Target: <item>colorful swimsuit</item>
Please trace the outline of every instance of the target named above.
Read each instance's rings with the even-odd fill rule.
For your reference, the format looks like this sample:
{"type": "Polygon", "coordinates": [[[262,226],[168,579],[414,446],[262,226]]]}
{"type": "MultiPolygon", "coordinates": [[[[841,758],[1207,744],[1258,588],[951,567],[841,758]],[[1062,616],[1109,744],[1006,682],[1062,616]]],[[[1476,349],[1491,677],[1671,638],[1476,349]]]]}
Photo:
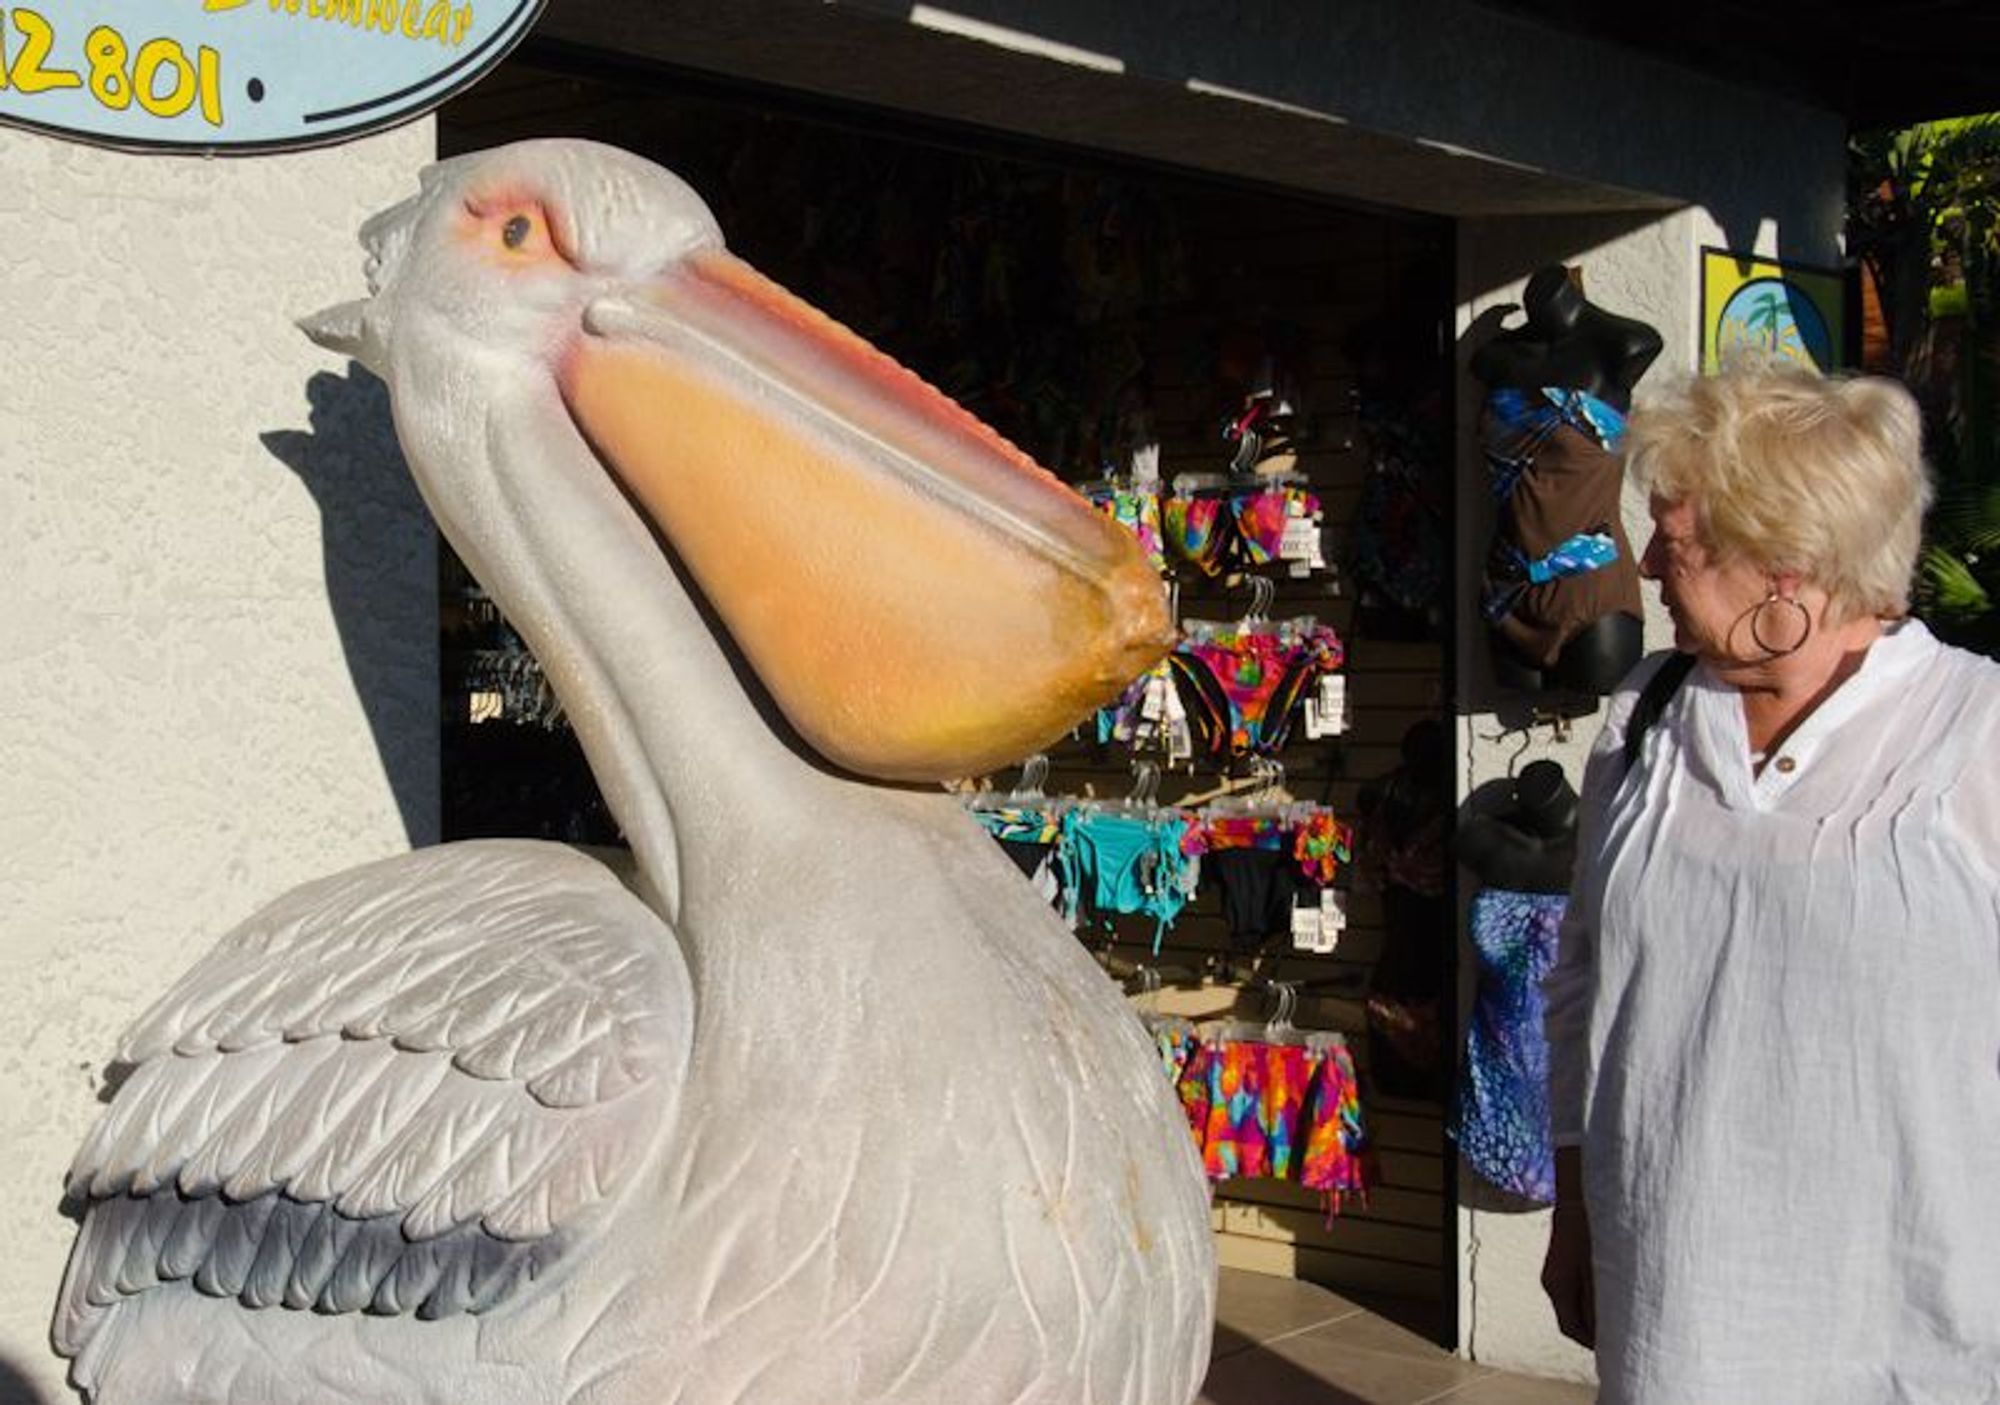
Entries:
{"type": "Polygon", "coordinates": [[[1375,1178],[1373,1150],[1362,1113],[1357,1078],[1350,1051],[1343,1040],[1324,1052],[1315,1070],[1303,1118],[1309,1130],[1299,1180],[1303,1186],[1322,1192],[1329,1214],[1338,1211],[1348,1196],[1366,1197],[1369,1181],[1375,1178]]]}
{"type": "Polygon", "coordinates": [[[1487,1182],[1526,1199],[1548,1204],[1555,1197],[1548,1100],[1548,1058],[1541,981],[1553,966],[1566,896],[1486,888],[1474,895],[1469,932],[1479,960],[1479,977],[1452,1129],[1466,1162],[1487,1182]]]}
{"type": "Polygon", "coordinates": [[[1537,390],[1497,388],[1486,397],[1483,435],[1490,488],[1501,512],[1481,587],[1482,612],[1521,662],[1542,670],[1553,666],[1566,643],[1598,620],[1615,613],[1641,617],[1637,571],[1619,516],[1623,466],[1616,452],[1625,432],[1624,417],[1617,408],[1584,391],[1551,387],[1537,390]]]}
{"type": "Polygon", "coordinates": [[[1056,867],[1061,830],[1058,811],[1035,806],[976,806],[971,810],[974,816],[1042,895],[1053,903],[1060,899],[1060,874],[1056,867]]]}
{"type": "Polygon", "coordinates": [[[1297,897],[1311,885],[1322,888],[1331,884],[1341,865],[1349,860],[1350,831],[1326,809],[1304,806],[1304,813],[1291,816],[1212,815],[1203,819],[1204,877],[1212,878],[1220,893],[1220,912],[1228,926],[1232,950],[1252,952],[1273,937],[1290,934],[1297,897]]]}
{"type": "Polygon", "coordinates": [[[1250,1039],[1201,1043],[1182,1066],[1175,1086],[1211,1181],[1241,1177],[1291,1178],[1325,1196],[1330,1213],[1348,1196],[1363,1195],[1374,1176],[1372,1150],[1361,1107],[1352,1057],[1344,1042],[1336,1037],[1328,1044],[1273,1044],[1250,1039]]]}
{"type": "Polygon", "coordinates": [[[1337,671],[1344,659],[1343,646],[1334,630],[1314,624],[1256,628],[1190,624],[1190,631],[1167,659],[1183,689],[1184,700],[1201,750],[1215,759],[1274,754],[1285,744],[1292,716],[1320,674],[1337,671]]]}
{"type": "Polygon", "coordinates": [[[1162,500],[1161,513],[1166,542],[1176,557],[1193,565],[1206,575],[1215,576],[1222,574],[1228,558],[1227,519],[1227,493],[1222,491],[1205,491],[1191,494],[1177,494],[1162,500]]]}
{"type": "Polygon", "coordinates": [[[1112,914],[1150,915],[1155,921],[1153,948],[1157,954],[1167,927],[1189,902],[1198,870],[1190,860],[1199,847],[1192,843],[1188,821],[1172,814],[1156,817],[1079,807],[1062,816],[1058,857],[1072,923],[1109,926],[1112,914]]]}
{"type": "Polygon", "coordinates": [[[1133,680],[1115,703],[1098,711],[1096,722],[1097,743],[1104,746],[1117,741],[1138,750],[1162,751],[1169,763],[1193,757],[1192,733],[1185,706],[1176,687],[1169,664],[1164,658],[1133,680]]]}
{"type": "Polygon", "coordinates": [[[1166,571],[1167,563],[1163,542],[1160,501],[1156,492],[1150,489],[1097,486],[1087,491],[1088,500],[1135,536],[1144,554],[1156,570],[1166,571]]]}
{"type": "Polygon", "coordinates": [[[1297,518],[1316,518],[1323,508],[1319,498],[1307,488],[1287,485],[1243,488],[1198,489],[1169,496],[1161,501],[1161,520],[1166,541],[1173,554],[1209,576],[1219,576],[1232,569],[1265,565],[1281,559],[1288,521],[1297,518]]]}

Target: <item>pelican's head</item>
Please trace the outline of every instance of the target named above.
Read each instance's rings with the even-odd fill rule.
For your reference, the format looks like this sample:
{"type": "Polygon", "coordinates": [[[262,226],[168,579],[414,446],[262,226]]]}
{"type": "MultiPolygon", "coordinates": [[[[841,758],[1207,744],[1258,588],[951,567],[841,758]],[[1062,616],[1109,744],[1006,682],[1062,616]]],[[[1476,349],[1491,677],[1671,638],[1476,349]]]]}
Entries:
{"type": "Polygon", "coordinates": [[[689,255],[722,250],[722,235],[701,197],[672,173],[617,148],[581,141],[540,140],[441,161],[420,173],[421,192],[369,218],[360,229],[370,298],[330,308],[301,322],[314,341],[352,356],[387,379],[393,361],[451,350],[462,356],[510,354],[548,360],[576,330],[579,315],[592,299],[660,277],[689,255]]]}
{"type": "Polygon", "coordinates": [[[884,779],[939,779],[988,771],[1046,745],[1159,656],[1172,638],[1163,589],[1131,538],[976,419],[899,365],[729,254],[709,210],[684,181],[629,153],[582,141],[534,141],[446,161],[425,173],[421,192],[363,225],[370,298],[330,309],[301,324],[317,342],[360,359],[390,384],[402,443],[426,496],[474,567],[481,497],[509,494],[503,473],[557,472],[556,458],[611,476],[650,518],[798,733],[836,766],[884,779]],[[496,398],[522,409],[523,445],[491,447],[496,398]]]}

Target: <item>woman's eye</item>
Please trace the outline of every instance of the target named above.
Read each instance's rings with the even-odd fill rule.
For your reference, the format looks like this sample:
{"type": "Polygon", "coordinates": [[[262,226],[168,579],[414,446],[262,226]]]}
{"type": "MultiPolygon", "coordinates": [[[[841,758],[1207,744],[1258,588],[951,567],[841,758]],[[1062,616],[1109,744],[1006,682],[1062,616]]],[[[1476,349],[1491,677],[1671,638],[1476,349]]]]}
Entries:
{"type": "Polygon", "coordinates": [[[527,215],[515,215],[509,219],[503,227],[502,236],[504,245],[510,249],[519,249],[525,244],[532,230],[532,222],[527,215]]]}

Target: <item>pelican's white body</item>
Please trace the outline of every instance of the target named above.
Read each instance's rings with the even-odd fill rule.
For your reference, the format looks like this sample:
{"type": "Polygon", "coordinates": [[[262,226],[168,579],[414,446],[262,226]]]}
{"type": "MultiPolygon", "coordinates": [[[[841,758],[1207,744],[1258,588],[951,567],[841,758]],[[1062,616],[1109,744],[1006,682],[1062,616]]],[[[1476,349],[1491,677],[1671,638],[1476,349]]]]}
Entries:
{"type": "MultiPolygon", "coordinates": [[[[545,662],[633,846],[640,900],[579,854],[529,843],[447,845],[299,891],[228,938],[138,1028],[126,1053],[138,1067],[70,1182],[89,1210],[56,1326],[79,1383],[100,1405],[587,1402],[592,1405],[1186,1404],[1207,1366],[1215,1268],[1201,1168],[1154,1051],[1113,985],[952,798],[839,775],[802,751],[627,500],[570,425],[546,368],[520,349],[470,354],[406,294],[370,357],[390,380],[401,436],[433,511],[545,662]],[[317,1059],[328,1087],[365,1088],[380,1114],[313,1119],[299,1071],[317,1059]],[[543,891],[576,895],[546,961],[528,946],[543,891]],[[425,934],[405,961],[377,919],[386,906],[425,934]],[[350,1234],[347,1261],[312,1237],[308,1221],[350,1234]],[[391,1096],[403,1076],[424,1079],[430,1101],[391,1096]]],[[[614,214],[645,203],[643,163],[595,148],[539,143],[507,160],[578,199],[600,162],[614,214]]],[[[479,305],[456,322],[488,332],[517,313],[479,305]]],[[[425,235],[398,227],[385,238],[392,263],[425,235]]],[[[437,179],[426,198],[450,206],[451,182],[437,179]]]]}

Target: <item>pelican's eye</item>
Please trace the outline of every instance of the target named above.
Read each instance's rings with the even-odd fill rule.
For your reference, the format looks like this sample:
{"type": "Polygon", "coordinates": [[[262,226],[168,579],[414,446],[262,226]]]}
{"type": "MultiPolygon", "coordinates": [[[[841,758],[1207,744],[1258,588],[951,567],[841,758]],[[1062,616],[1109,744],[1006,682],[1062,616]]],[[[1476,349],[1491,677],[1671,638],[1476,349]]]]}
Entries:
{"type": "Polygon", "coordinates": [[[487,255],[496,257],[512,268],[542,264],[551,260],[571,262],[558,241],[556,228],[548,210],[535,198],[510,191],[497,193],[485,199],[467,199],[460,234],[487,255]]]}

